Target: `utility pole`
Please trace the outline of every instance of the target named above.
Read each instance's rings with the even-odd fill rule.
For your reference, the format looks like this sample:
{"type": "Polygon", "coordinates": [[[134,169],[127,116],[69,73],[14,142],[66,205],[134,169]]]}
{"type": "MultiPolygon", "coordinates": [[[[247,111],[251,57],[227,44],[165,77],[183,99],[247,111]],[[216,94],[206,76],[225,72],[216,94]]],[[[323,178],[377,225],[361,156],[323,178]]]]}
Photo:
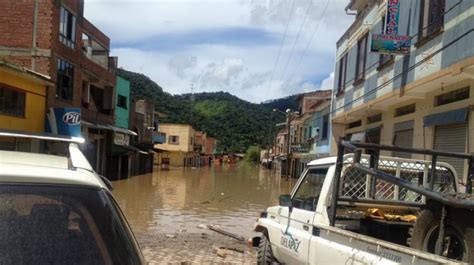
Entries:
{"type": "Polygon", "coordinates": [[[290,134],[291,118],[292,114],[290,109],[288,109],[286,110],[287,122],[286,126],[287,128],[287,155],[286,176],[286,180],[289,180],[290,169],[291,161],[291,132],[290,134]]]}

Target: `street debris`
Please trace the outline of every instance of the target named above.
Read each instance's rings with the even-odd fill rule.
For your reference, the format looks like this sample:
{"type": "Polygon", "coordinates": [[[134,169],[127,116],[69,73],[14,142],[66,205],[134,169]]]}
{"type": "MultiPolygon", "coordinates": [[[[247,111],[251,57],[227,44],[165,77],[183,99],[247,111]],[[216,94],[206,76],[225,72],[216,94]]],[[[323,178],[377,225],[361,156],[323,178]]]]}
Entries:
{"type": "Polygon", "coordinates": [[[211,224],[207,226],[209,229],[221,234],[231,237],[239,241],[245,242],[247,240],[242,236],[238,235],[224,230],[220,228],[221,227],[217,225],[213,225],[211,224]]]}
{"type": "Polygon", "coordinates": [[[168,238],[176,238],[176,235],[172,234],[165,234],[165,237],[168,238]]]}
{"type": "Polygon", "coordinates": [[[207,228],[208,227],[204,224],[200,224],[199,223],[198,228],[203,229],[207,228]]]}

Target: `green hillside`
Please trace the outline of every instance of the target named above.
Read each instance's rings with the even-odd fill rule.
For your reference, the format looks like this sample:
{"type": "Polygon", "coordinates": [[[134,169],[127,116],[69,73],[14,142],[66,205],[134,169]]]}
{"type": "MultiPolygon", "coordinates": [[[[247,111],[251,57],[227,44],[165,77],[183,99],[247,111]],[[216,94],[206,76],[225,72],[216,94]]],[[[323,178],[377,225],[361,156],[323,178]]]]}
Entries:
{"type": "Polygon", "coordinates": [[[145,75],[124,70],[125,69],[119,69],[117,74],[130,81],[132,98],[139,99],[148,99],[154,102],[156,110],[168,116],[161,121],[167,123],[172,123],[189,124],[198,130],[206,131],[210,136],[215,137],[218,141],[218,149],[222,151],[233,152],[245,152],[248,147],[252,145],[258,145],[266,147],[273,142],[273,138],[275,131],[274,124],[284,121],[284,115],[272,111],[273,107],[266,104],[254,104],[238,98],[226,92],[203,93],[176,95],[172,95],[166,92],[157,84],[145,75]]]}

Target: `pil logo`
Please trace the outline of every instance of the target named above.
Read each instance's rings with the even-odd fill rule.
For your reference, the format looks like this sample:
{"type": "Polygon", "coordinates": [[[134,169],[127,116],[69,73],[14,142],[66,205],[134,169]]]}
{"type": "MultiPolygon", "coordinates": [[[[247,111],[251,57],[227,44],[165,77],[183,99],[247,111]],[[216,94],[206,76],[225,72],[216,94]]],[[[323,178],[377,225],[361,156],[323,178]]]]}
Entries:
{"type": "Polygon", "coordinates": [[[62,118],[63,122],[69,125],[76,125],[80,123],[81,119],[81,114],[76,112],[68,112],[64,114],[62,118]]]}

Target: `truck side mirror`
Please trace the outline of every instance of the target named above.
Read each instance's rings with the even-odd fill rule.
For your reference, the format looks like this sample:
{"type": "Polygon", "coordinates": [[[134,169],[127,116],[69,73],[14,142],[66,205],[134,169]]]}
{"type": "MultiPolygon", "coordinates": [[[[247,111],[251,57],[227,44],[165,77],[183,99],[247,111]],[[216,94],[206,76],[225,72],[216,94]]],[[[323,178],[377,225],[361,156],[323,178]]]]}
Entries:
{"type": "Polygon", "coordinates": [[[291,207],[292,205],[291,199],[291,195],[280,195],[279,198],[279,205],[285,207],[291,207]]]}

